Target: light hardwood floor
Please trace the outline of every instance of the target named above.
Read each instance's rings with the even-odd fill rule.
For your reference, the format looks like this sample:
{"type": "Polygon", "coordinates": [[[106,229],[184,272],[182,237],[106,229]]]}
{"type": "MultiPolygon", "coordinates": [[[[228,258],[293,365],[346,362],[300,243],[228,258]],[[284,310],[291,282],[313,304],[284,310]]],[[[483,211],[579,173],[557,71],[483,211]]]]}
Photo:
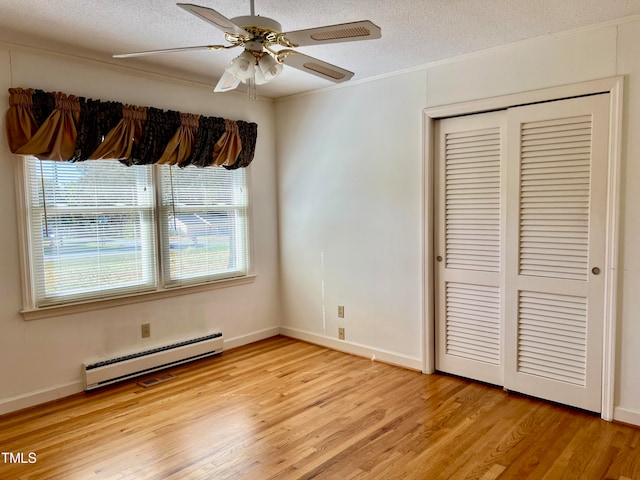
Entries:
{"type": "Polygon", "coordinates": [[[29,452],[35,453],[35,463],[12,464],[0,457],[0,479],[27,479],[293,479],[559,479],[640,479],[640,429],[606,422],[593,415],[502,391],[501,389],[443,375],[427,375],[363,359],[283,337],[276,337],[169,371],[177,378],[146,389],[130,382],[0,417],[0,450],[30,461],[29,452]]]}

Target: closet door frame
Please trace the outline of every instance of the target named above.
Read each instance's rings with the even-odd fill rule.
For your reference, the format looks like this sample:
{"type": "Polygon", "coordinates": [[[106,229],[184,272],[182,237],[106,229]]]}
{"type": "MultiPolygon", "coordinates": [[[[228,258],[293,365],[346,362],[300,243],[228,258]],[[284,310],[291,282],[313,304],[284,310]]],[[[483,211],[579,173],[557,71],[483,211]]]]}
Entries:
{"type": "Polygon", "coordinates": [[[622,137],[623,91],[624,77],[619,76],[586,82],[460,103],[429,108],[423,110],[423,231],[423,368],[424,373],[435,373],[436,338],[435,333],[435,293],[434,274],[436,262],[434,248],[434,165],[437,140],[434,135],[435,122],[442,118],[486,112],[537,103],[608,92],[610,100],[610,109],[606,220],[606,242],[605,263],[603,267],[605,297],[604,304],[602,340],[603,344],[602,373],[602,420],[613,421],[615,383],[616,349],[616,327],[618,268],[620,181],[622,137]]]}

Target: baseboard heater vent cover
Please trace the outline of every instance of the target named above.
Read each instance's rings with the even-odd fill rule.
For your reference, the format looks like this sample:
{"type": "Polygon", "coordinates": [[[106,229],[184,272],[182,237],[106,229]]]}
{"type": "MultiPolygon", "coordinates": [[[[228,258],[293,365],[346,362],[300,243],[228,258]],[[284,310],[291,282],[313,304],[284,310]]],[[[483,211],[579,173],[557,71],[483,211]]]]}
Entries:
{"type": "Polygon", "coordinates": [[[131,354],[90,364],[84,364],[85,384],[85,390],[87,391],[184,363],[222,353],[223,349],[223,333],[215,333],[206,336],[192,339],[131,354]]]}

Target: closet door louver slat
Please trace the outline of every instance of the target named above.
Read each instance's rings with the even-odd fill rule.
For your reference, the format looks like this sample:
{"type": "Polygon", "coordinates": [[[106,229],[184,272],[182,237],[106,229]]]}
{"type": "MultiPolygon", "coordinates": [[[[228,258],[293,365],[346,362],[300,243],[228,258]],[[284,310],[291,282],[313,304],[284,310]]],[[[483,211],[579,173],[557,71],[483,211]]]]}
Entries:
{"type": "Polygon", "coordinates": [[[586,299],[561,295],[546,295],[542,296],[532,292],[519,292],[518,338],[518,371],[550,379],[557,380],[581,386],[585,386],[586,374],[586,336],[587,330],[586,299]]]}
{"type": "Polygon", "coordinates": [[[446,286],[446,350],[448,354],[472,360],[483,361],[495,365],[500,365],[500,312],[499,289],[494,287],[470,286],[449,282],[446,286]]]}
{"type": "Polygon", "coordinates": [[[581,116],[555,121],[553,126],[549,126],[549,122],[525,122],[521,128],[520,221],[521,227],[520,240],[520,274],[544,277],[585,280],[588,274],[588,242],[591,145],[591,116],[581,116]],[[573,240],[571,248],[567,248],[565,242],[554,240],[570,233],[573,240]],[[563,158],[563,152],[572,157],[569,164],[563,158]],[[571,198],[565,195],[567,188],[571,188],[571,198]],[[580,144],[580,154],[576,153],[576,144],[580,144]]]}
{"type": "Polygon", "coordinates": [[[499,272],[500,260],[500,133],[499,128],[445,135],[445,242],[446,268],[453,268],[495,272],[499,272]]]}

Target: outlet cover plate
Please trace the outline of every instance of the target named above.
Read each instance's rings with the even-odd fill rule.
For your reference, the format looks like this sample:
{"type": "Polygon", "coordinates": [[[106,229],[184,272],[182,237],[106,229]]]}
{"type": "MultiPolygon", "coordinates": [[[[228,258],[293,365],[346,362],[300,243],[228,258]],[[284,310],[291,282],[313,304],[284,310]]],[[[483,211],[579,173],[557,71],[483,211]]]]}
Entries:
{"type": "Polygon", "coordinates": [[[150,323],[144,323],[146,324],[141,324],[141,337],[144,338],[150,337],[150,323]]]}

